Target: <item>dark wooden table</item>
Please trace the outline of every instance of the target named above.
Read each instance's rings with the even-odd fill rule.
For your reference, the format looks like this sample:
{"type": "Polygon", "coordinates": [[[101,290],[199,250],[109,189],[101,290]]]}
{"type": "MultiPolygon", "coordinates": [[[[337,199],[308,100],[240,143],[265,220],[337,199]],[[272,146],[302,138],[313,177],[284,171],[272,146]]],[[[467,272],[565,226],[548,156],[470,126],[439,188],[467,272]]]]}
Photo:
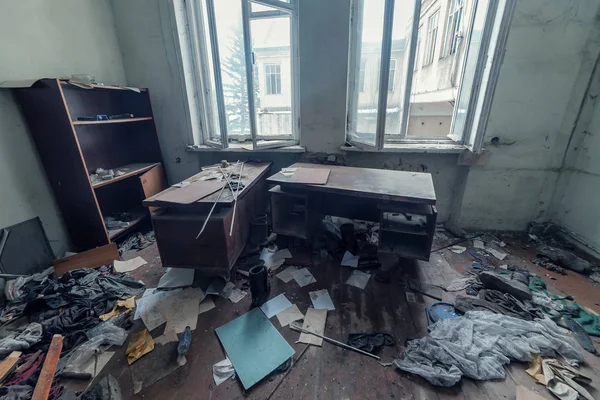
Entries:
{"type": "MultiPolygon", "coordinates": [[[[164,267],[193,268],[200,270],[207,275],[216,275],[227,276],[242,250],[248,238],[250,222],[255,215],[266,212],[268,200],[266,179],[271,163],[260,163],[248,162],[244,164],[241,181],[245,188],[239,192],[232,235],[229,234],[233,216],[234,199],[230,189],[226,187],[218,201],[202,235],[196,239],[210,211],[219,195],[219,191],[190,204],[176,204],[159,200],[161,195],[179,189],[171,187],[160,193],[145,200],[143,205],[154,208],[152,215],[152,221],[160,256],[164,267]]],[[[218,168],[204,167],[203,171],[185,180],[191,183],[203,180],[215,179],[221,175],[218,168]]],[[[238,173],[241,167],[232,165],[223,171],[238,173]]]]}
{"type": "Polygon", "coordinates": [[[431,174],[427,173],[296,163],[289,168],[323,168],[331,170],[327,182],[323,185],[308,184],[290,181],[290,177],[279,172],[268,178],[266,182],[277,185],[270,190],[273,229],[276,233],[308,239],[315,230],[315,224],[319,224],[324,215],[329,215],[378,222],[380,223],[379,239],[379,251],[394,253],[402,257],[428,260],[434,233],[437,214],[435,207],[436,197],[431,174]]]}

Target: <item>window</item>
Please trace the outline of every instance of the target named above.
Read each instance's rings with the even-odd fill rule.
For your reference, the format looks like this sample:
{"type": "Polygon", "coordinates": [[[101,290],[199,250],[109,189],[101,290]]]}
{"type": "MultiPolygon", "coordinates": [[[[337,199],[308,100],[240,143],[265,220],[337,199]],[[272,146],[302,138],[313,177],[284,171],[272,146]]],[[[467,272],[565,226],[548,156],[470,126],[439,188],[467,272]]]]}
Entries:
{"type": "Polygon", "coordinates": [[[448,17],[448,22],[446,28],[445,40],[444,47],[443,55],[446,56],[456,53],[457,43],[460,36],[460,27],[462,16],[463,0],[451,0],[449,4],[448,17]]]}
{"type": "Polygon", "coordinates": [[[265,64],[265,74],[266,90],[266,94],[271,95],[281,95],[281,64],[265,64]]]}
{"type": "Polygon", "coordinates": [[[359,75],[359,90],[362,94],[365,90],[365,80],[366,64],[366,60],[361,60],[360,70],[359,75]]]}
{"type": "Polygon", "coordinates": [[[190,57],[193,61],[193,77],[186,77],[186,84],[193,93],[202,93],[196,103],[202,135],[200,139],[204,145],[219,148],[226,148],[233,145],[251,149],[262,149],[297,144],[299,140],[299,83],[297,35],[298,27],[297,0],[198,0],[186,2],[186,21],[190,34],[190,57]]]}
{"type": "Polygon", "coordinates": [[[438,25],[439,11],[437,11],[429,17],[428,22],[425,56],[423,66],[429,65],[433,62],[437,38],[438,29],[438,25]]]}
{"type": "Polygon", "coordinates": [[[436,145],[464,145],[476,152],[480,150],[505,45],[516,0],[352,0],[348,87],[347,122],[346,128],[347,142],[358,148],[378,150],[402,143],[436,145]],[[461,51],[456,51],[456,42],[448,46],[457,54],[452,63],[438,64],[444,61],[435,56],[440,10],[454,10],[452,30],[463,29],[461,51]],[[376,76],[369,78],[370,71],[366,70],[366,84],[360,60],[371,59],[379,65],[371,69],[376,76]],[[421,31],[423,35],[423,52],[421,48],[421,31]],[[430,65],[426,68],[418,68],[419,65],[430,65]]]}

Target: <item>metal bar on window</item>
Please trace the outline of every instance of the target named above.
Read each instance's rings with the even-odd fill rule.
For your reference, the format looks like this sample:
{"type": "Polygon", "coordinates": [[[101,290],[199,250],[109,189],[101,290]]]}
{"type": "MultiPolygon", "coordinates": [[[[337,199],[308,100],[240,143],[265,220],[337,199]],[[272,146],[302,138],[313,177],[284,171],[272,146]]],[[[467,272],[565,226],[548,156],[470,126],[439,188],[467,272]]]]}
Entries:
{"type": "Polygon", "coordinates": [[[276,0],[252,0],[253,3],[259,4],[270,7],[275,8],[279,10],[286,11],[294,11],[295,7],[293,3],[288,3],[276,0]]]}
{"type": "Polygon", "coordinates": [[[376,130],[376,149],[380,150],[383,148],[385,128],[387,103],[390,67],[392,35],[394,14],[394,6],[395,0],[386,0],[384,11],[384,20],[380,67],[379,88],[379,93],[376,130]]]}
{"type": "Polygon", "coordinates": [[[274,11],[269,11],[251,12],[250,15],[250,19],[262,19],[277,18],[287,16],[289,15],[289,13],[284,11],[276,10],[272,10],[274,11]]]}
{"type": "Polygon", "coordinates": [[[293,10],[290,17],[290,28],[291,48],[290,57],[292,80],[291,79],[292,100],[292,134],[294,139],[298,144],[300,141],[300,93],[299,54],[299,31],[298,8],[298,2],[295,0],[290,0],[293,10]]]}
{"type": "Polygon", "coordinates": [[[415,4],[413,16],[413,22],[411,32],[411,37],[408,55],[406,74],[406,78],[404,86],[404,93],[402,111],[402,119],[400,129],[400,135],[403,139],[407,134],[408,121],[410,112],[410,100],[414,69],[416,50],[418,43],[417,37],[418,36],[421,8],[421,0],[415,0],[415,4]]]}
{"type": "Polygon", "coordinates": [[[213,60],[213,64],[217,102],[220,126],[221,140],[223,148],[228,148],[227,118],[224,100],[219,51],[218,50],[218,40],[216,26],[216,22],[214,4],[214,0],[207,0],[207,9],[210,35],[212,48],[211,49],[213,60]]]}
{"type": "Polygon", "coordinates": [[[256,149],[257,145],[257,138],[256,140],[257,128],[255,110],[254,85],[254,80],[251,37],[250,22],[250,0],[242,0],[242,14],[243,32],[244,46],[246,70],[248,106],[250,122],[250,127],[253,145],[253,149],[256,149]]]}

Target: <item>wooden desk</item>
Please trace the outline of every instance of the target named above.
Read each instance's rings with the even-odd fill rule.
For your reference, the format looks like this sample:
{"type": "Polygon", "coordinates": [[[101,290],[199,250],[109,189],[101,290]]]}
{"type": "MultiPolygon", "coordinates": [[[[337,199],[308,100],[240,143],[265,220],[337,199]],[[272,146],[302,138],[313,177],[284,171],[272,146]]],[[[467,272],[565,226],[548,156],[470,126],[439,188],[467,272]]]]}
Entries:
{"type": "Polygon", "coordinates": [[[379,251],[397,254],[401,257],[428,260],[436,224],[437,212],[435,208],[436,198],[431,174],[414,172],[296,163],[289,168],[325,168],[331,170],[326,185],[316,185],[290,182],[290,177],[279,172],[267,179],[268,183],[278,185],[270,190],[273,231],[280,234],[309,239],[315,227],[322,219],[323,215],[328,215],[379,222],[379,251]]]}
{"type": "MultiPolygon", "coordinates": [[[[267,185],[265,179],[269,171],[271,163],[258,163],[246,162],[244,166],[241,181],[245,186],[238,196],[233,234],[229,235],[233,212],[233,197],[228,187],[224,190],[201,236],[195,239],[220,192],[217,192],[190,204],[174,204],[159,200],[162,194],[178,189],[172,187],[145,200],[143,204],[149,207],[159,207],[152,212],[152,221],[160,256],[164,267],[193,268],[200,270],[207,275],[227,276],[242,250],[248,238],[250,220],[256,215],[266,211],[267,203],[267,185]]],[[[191,183],[218,175],[218,170],[208,168],[186,180],[191,183]]],[[[240,168],[231,166],[230,170],[237,173],[240,168]]]]}

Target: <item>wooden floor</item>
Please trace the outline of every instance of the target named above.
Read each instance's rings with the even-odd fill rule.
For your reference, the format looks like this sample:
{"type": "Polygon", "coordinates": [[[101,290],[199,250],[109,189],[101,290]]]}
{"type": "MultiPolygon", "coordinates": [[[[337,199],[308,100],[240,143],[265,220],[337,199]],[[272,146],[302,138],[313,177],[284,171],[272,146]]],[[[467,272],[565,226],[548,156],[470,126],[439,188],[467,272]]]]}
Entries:
{"type": "MultiPolygon", "coordinates": [[[[212,379],[212,365],[226,357],[214,329],[247,312],[251,300],[248,296],[236,305],[221,297],[215,300],[216,308],[199,316],[198,325],[193,337],[187,364],[162,380],[147,388],[137,395],[133,395],[130,370],[126,363],[125,346],[119,349],[107,367],[102,372],[102,376],[110,373],[118,379],[125,398],[178,399],[267,399],[276,386],[281,384],[271,398],[278,399],[515,399],[515,385],[522,385],[548,399],[553,398],[546,388],[536,384],[525,372],[525,365],[513,363],[508,367],[506,380],[477,382],[465,378],[453,388],[437,388],[418,377],[399,372],[392,367],[383,367],[376,360],[324,343],[322,348],[311,346],[286,377],[278,375],[267,378],[245,393],[238,381],[228,381],[215,388],[212,379]]],[[[327,288],[337,309],[328,313],[325,335],[345,342],[350,332],[389,332],[395,337],[397,346],[384,348],[381,362],[389,362],[401,355],[405,340],[424,336],[427,331],[425,307],[436,301],[420,295],[416,295],[416,302],[407,302],[404,288],[399,282],[402,278],[409,277],[427,283],[445,285],[471,267],[472,258],[466,253],[458,255],[447,249],[432,254],[430,262],[402,262],[402,271],[397,271],[390,284],[380,284],[372,278],[364,290],[345,285],[351,270],[333,261],[309,267],[318,282],[301,289],[292,281],[288,285],[273,277],[271,297],[282,293],[304,313],[311,302],[307,292],[327,288]]],[[[574,273],[564,276],[558,276],[532,264],[532,250],[515,237],[503,238],[509,245],[505,248],[513,254],[501,263],[525,266],[545,279],[550,287],[573,295],[577,301],[600,312],[600,292],[593,282],[574,273]]],[[[163,273],[156,247],[152,246],[140,252],[128,253],[126,259],[142,255],[150,264],[135,271],[136,276],[144,281],[148,287],[154,287],[163,273]]],[[[600,366],[598,358],[585,352],[586,364],[581,370],[593,379],[591,394],[600,398],[600,375],[596,372],[600,366]]],[[[295,343],[299,335],[288,328],[281,328],[276,318],[272,318],[273,323],[296,351],[295,359],[306,345],[295,343]]],[[[294,252],[296,265],[309,264],[309,256],[294,252]]],[[[142,321],[136,321],[132,333],[143,329],[142,321]]],[[[154,337],[161,336],[164,326],[152,332],[154,337]]],[[[452,301],[455,294],[444,293],[444,300],[452,301]]],[[[444,242],[436,239],[435,248],[444,242]]]]}

